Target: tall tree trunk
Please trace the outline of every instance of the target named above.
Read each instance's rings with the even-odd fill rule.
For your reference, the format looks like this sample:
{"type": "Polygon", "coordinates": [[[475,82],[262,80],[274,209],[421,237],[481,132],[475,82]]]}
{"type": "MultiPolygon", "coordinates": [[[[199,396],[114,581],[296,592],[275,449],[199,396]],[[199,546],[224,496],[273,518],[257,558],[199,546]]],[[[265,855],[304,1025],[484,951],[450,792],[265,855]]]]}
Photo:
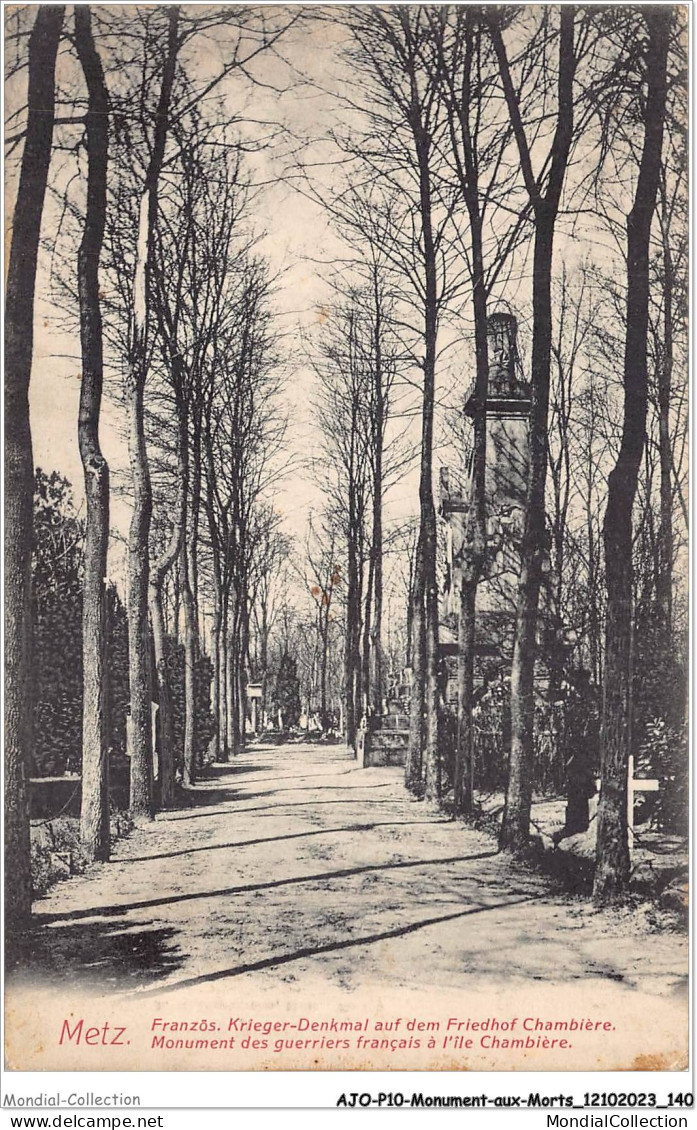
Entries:
{"type": "Polygon", "coordinates": [[[220,685],[221,681],[220,658],[220,643],[222,623],[222,611],[220,565],[217,549],[214,545],[212,552],[213,596],[213,614],[211,632],[211,655],[213,663],[211,710],[215,722],[212,743],[213,760],[217,762],[220,758],[220,731],[219,727],[220,707],[220,685]]]}
{"type": "Polygon", "coordinates": [[[129,451],[134,497],[134,505],[129,534],[128,569],[127,578],[128,596],[127,600],[130,707],[130,807],[135,817],[152,817],[153,803],[150,666],[149,653],[148,597],[149,581],[148,538],[152,509],[151,487],[143,423],[143,388],[134,378],[136,373],[133,368],[129,374],[129,451]]]}
{"type": "Polygon", "coordinates": [[[373,625],[371,635],[371,655],[372,683],[369,693],[375,713],[381,713],[383,693],[382,642],[383,592],[383,453],[385,422],[385,394],[382,349],[382,301],[377,268],[373,269],[373,294],[375,306],[375,324],[374,345],[375,377],[373,423],[374,466],[371,559],[373,575],[373,625]]]}
{"type": "Polygon", "coordinates": [[[158,806],[164,809],[171,808],[174,802],[174,732],[172,702],[167,668],[166,633],[162,599],[162,584],[153,584],[151,575],[149,602],[152,627],[153,645],[153,656],[157,686],[159,744],[159,755],[158,806]]]}
{"type": "Polygon", "coordinates": [[[228,636],[227,643],[226,666],[227,716],[227,746],[230,759],[234,758],[238,752],[237,737],[237,688],[236,655],[237,643],[235,637],[234,625],[228,636]]]}
{"type": "Polygon", "coordinates": [[[237,668],[239,643],[238,636],[238,593],[235,585],[231,594],[231,606],[227,642],[226,690],[227,694],[227,744],[230,758],[236,757],[238,751],[238,683],[237,668]]]}
{"type": "Polygon", "coordinates": [[[249,629],[248,602],[246,591],[244,591],[240,612],[240,655],[238,669],[238,700],[239,722],[239,741],[240,749],[245,748],[247,741],[247,732],[246,728],[247,716],[247,676],[249,657],[250,636],[249,629]]]}
{"type": "MultiPolygon", "coordinates": [[[[197,555],[199,510],[200,506],[200,469],[196,470],[196,462],[200,460],[200,445],[194,443],[190,458],[187,448],[187,520],[184,525],[185,554],[184,561],[184,571],[186,579],[186,590],[184,607],[186,631],[185,642],[185,670],[188,680],[185,690],[185,742],[184,761],[186,765],[188,747],[191,764],[196,766],[196,735],[197,725],[195,695],[195,668],[200,655],[199,610],[197,594],[198,588],[197,578],[193,563],[197,555]],[[188,491],[188,484],[192,482],[192,490],[188,491]]],[[[187,413],[187,436],[189,419],[187,413]]]]}
{"type": "Polygon", "coordinates": [[[413,553],[409,553],[407,590],[406,613],[405,617],[406,621],[404,664],[411,665],[412,661],[413,633],[413,620],[415,596],[415,569],[416,547],[414,547],[413,553]]]}
{"type": "Polygon", "coordinates": [[[148,368],[148,282],[158,201],[158,185],[164,158],[169,121],[169,112],[178,48],[178,28],[179,8],[175,5],[168,9],[168,39],[151,155],[140,205],[133,297],[133,326],[126,386],[126,395],[129,426],[129,456],[133,489],[133,510],[129,534],[128,559],[128,618],[131,756],[130,807],[135,818],[151,818],[153,813],[152,792],[153,781],[148,609],[149,571],[149,534],[152,509],[152,496],[144,426],[144,394],[148,368]]]}
{"type": "Polygon", "coordinates": [[[534,214],[535,230],[532,307],[533,327],[531,373],[532,397],[530,427],[530,458],[523,535],[511,684],[511,745],[505,809],[500,834],[500,847],[513,851],[523,850],[528,843],[532,796],[534,737],[534,676],[538,607],[545,539],[545,488],[548,457],[548,412],[552,335],[551,280],[555,224],[573,136],[573,87],[576,64],[574,45],[575,8],[570,5],[561,7],[560,20],[557,122],[550,152],[547,188],[543,196],[534,177],[530,155],[500,29],[496,20],[489,26],[521,163],[521,169],[534,214]]]}
{"type": "Polygon", "coordinates": [[[357,581],[355,597],[355,611],[352,623],[353,627],[351,643],[351,659],[353,698],[356,728],[360,725],[363,714],[362,685],[362,660],[361,647],[363,620],[363,596],[365,564],[364,566],[363,539],[364,508],[361,501],[356,518],[356,541],[357,581]]]}
{"type": "Polygon", "coordinates": [[[30,669],[31,621],[30,599],[33,528],[32,514],[34,473],[28,395],[33,353],[33,324],[36,271],[42,214],[50,160],[55,110],[55,65],[65,6],[39,6],[29,42],[28,65],[28,114],[23,156],[13,222],[6,287],[5,326],[5,692],[5,919],[7,932],[15,933],[31,911],[30,834],[26,776],[31,746],[31,678],[30,669]]]}
{"type": "Polygon", "coordinates": [[[261,682],[260,717],[260,729],[263,733],[265,726],[265,720],[267,709],[268,667],[268,639],[269,635],[268,620],[268,611],[266,601],[263,602],[262,609],[262,618],[260,648],[260,662],[262,674],[261,682]]]}
{"type": "Polygon", "coordinates": [[[454,789],[454,804],[456,812],[467,813],[472,811],[474,782],[474,738],[472,718],[474,682],[474,658],[476,635],[476,596],[486,556],[486,473],[488,369],[487,304],[477,162],[470,127],[470,103],[473,44],[472,25],[466,13],[466,49],[461,120],[464,155],[465,182],[463,186],[470,225],[472,268],[472,295],[475,341],[475,388],[473,422],[473,457],[471,491],[466,519],[458,628],[458,718],[454,789]]]}
{"type": "Polygon", "coordinates": [[[205,422],[205,457],[207,466],[205,502],[211,548],[214,598],[214,611],[211,638],[211,654],[214,668],[213,677],[212,710],[215,725],[213,739],[213,755],[215,761],[224,760],[223,752],[225,745],[225,727],[223,722],[225,689],[225,665],[223,655],[224,640],[226,627],[226,606],[223,581],[223,566],[220,537],[216,522],[214,499],[215,492],[213,483],[211,479],[213,460],[210,441],[210,419],[206,415],[205,422]]]}
{"type": "Polygon", "coordinates": [[[109,469],[99,444],[99,423],[103,382],[103,346],[99,283],[99,263],[106,219],[109,110],[102,63],[93,41],[90,5],[75,7],[75,44],[87,87],[86,142],[88,165],[86,207],[83,234],[78,254],[78,285],[82,363],[78,434],[86,497],[86,519],[84,556],[82,625],[83,649],[82,790],[81,803],[81,843],[89,859],[107,860],[110,850],[109,775],[105,706],[105,591],[109,526],[109,469]]]}
{"type": "Polygon", "coordinates": [[[374,512],[373,548],[374,557],[373,566],[374,576],[373,589],[373,624],[371,632],[371,658],[370,662],[371,680],[371,686],[370,691],[373,707],[376,713],[381,713],[382,709],[384,682],[382,644],[383,602],[383,544],[380,505],[380,516],[377,520],[374,512]],[[375,525],[376,519],[379,523],[379,529],[375,525]]]}
{"type": "Polygon", "coordinates": [[[588,622],[588,631],[592,673],[592,681],[595,686],[600,686],[602,679],[602,639],[598,576],[599,566],[594,523],[593,492],[593,476],[595,468],[592,452],[592,445],[595,434],[595,409],[594,390],[591,383],[589,406],[591,417],[588,430],[587,445],[584,451],[585,468],[584,479],[585,491],[583,501],[585,513],[584,518],[588,549],[587,584],[589,595],[588,622]]]}
{"type": "Polygon", "coordinates": [[[659,447],[660,465],[660,566],[657,589],[657,598],[661,620],[662,649],[661,662],[665,664],[670,655],[672,623],[673,563],[673,494],[672,449],[670,430],[670,404],[673,363],[673,266],[670,239],[669,215],[664,207],[662,221],[663,272],[663,351],[662,362],[658,368],[659,447]]]}
{"type": "Polygon", "coordinates": [[[184,617],[184,727],[183,750],[183,781],[185,786],[192,786],[196,780],[195,741],[196,736],[195,699],[196,626],[195,621],[195,609],[189,575],[187,538],[185,533],[181,540],[179,558],[180,584],[184,617]]]}
{"type": "Polygon", "coordinates": [[[358,568],[355,533],[356,521],[354,511],[353,492],[349,491],[348,552],[347,583],[347,612],[344,665],[345,707],[345,739],[348,746],[355,749],[358,720],[358,706],[355,695],[355,642],[356,624],[360,618],[357,595],[358,589],[358,568]]]}
{"type": "Polygon", "coordinates": [[[425,658],[426,662],[425,701],[424,709],[426,726],[425,739],[425,794],[428,799],[435,800],[440,798],[442,786],[441,763],[438,734],[439,730],[439,701],[438,670],[439,666],[438,595],[436,575],[436,556],[437,534],[435,506],[426,516],[425,553],[425,569],[427,573],[425,603],[425,658]]]}
{"type": "Polygon", "coordinates": [[[178,569],[173,569],[171,575],[170,579],[172,598],[172,610],[171,633],[174,646],[178,646],[179,642],[180,613],[181,609],[181,596],[179,586],[179,578],[178,569]]]}
{"type": "Polygon", "coordinates": [[[191,407],[192,432],[191,443],[191,487],[189,508],[191,517],[189,531],[188,563],[190,578],[190,584],[196,612],[196,632],[197,654],[200,648],[198,625],[199,602],[198,551],[203,469],[201,433],[201,416],[197,397],[193,396],[191,407]]]}
{"type": "Polygon", "coordinates": [[[222,590],[221,613],[221,622],[219,648],[219,706],[218,729],[220,741],[220,759],[224,762],[229,761],[228,717],[229,711],[228,658],[229,649],[228,645],[229,629],[229,596],[225,583],[222,590]]]}
{"type": "Polygon", "coordinates": [[[545,542],[545,516],[544,495],[547,460],[547,417],[551,347],[551,274],[554,220],[550,217],[544,219],[538,213],[535,237],[533,299],[532,397],[530,439],[530,465],[521,553],[521,567],[518,590],[516,625],[511,677],[511,745],[505,807],[500,836],[500,847],[513,851],[523,850],[528,842],[532,800],[534,733],[534,673],[536,654],[536,632],[542,561],[545,542]]]}
{"type": "Polygon", "coordinates": [[[618,458],[609,479],[608,499],[603,528],[608,596],[605,643],[605,669],[601,739],[601,794],[599,803],[594,900],[600,904],[623,899],[629,887],[629,857],[627,819],[627,776],[631,737],[629,719],[631,672],[632,603],[632,512],[645,440],[648,392],[647,335],[649,316],[649,247],[660,169],[666,102],[667,54],[673,9],[658,6],[641,11],[649,29],[646,75],[647,87],[644,142],[633,206],[627,220],[627,305],[623,384],[625,394],[622,438],[618,458]]]}
{"type": "MultiPolygon", "coordinates": [[[[320,665],[320,717],[322,728],[326,729],[328,725],[328,700],[327,691],[329,628],[328,608],[321,623],[321,648],[322,646],[320,665]]],[[[308,717],[310,711],[308,702],[308,717]]]]}
{"type": "Polygon", "coordinates": [[[430,170],[430,140],[422,128],[416,128],[415,136],[419,170],[420,207],[423,242],[425,289],[423,341],[424,345],[421,454],[419,493],[421,520],[421,542],[424,606],[425,665],[421,676],[424,681],[425,746],[424,753],[425,794],[428,799],[439,799],[441,791],[441,763],[438,745],[438,668],[439,662],[437,564],[437,528],[432,479],[433,436],[437,334],[438,330],[437,259],[432,227],[432,212],[430,170]]]}
{"type": "Polygon", "coordinates": [[[480,226],[477,213],[471,212],[473,267],[473,295],[476,359],[472,481],[469,508],[466,523],[458,627],[458,718],[454,789],[454,810],[464,814],[472,811],[474,786],[474,736],[472,716],[474,684],[474,660],[476,640],[476,597],[486,555],[486,406],[488,387],[488,353],[486,296],[480,226]]]}
{"type": "MultiPolygon", "coordinates": [[[[170,808],[174,805],[175,759],[174,721],[166,642],[166,633],[162,594],[166,577],[177,560],[180,550],[184,524],[186,491],[184,465],[180,446],[178,465],[178,493],[173,527],[169,542],[160,558],[152,564],[149,579],[149,602],[153,641],[154,658],[157,686],[159,741],[159,803],[162,808],[170,808]]],[[[180,445],[183,441],[184,428],[180,426],[180,445]]]]}
{"type": "Polygon", "coordinates": [[[412,673],[410,704],[409,741],[405,765],[405,786],[416,795],[422,791],[423,773],[423,755],[425,730],[425,641],[424,592],[422,538],[420,532],[415,554],[414,573],[410,605],[411,611],[410,622],[411,628],[410,635],[411,647],[410,658],[412,673]]]}
{"type": "Polygon", "coordinates": [[[111,585],[105,588],[105,608],[104,651],[105,655],[103,708],[106,746],[108,750],[114,747],[116,739],[114,724],[114,691],[111,658],[113,653],[114,625],[119,602],[115,587],[111,585]]]}
{"type": "Polygon", "coordinates": [[[362,713],[366,713],[369,709],[373,700],[371,693],[371,626],[375,562],[372,544],[368,564],[368,574],[366,596],[364,606],[363,629],[363,641],[361,667],[361,687],[362,713]]]}

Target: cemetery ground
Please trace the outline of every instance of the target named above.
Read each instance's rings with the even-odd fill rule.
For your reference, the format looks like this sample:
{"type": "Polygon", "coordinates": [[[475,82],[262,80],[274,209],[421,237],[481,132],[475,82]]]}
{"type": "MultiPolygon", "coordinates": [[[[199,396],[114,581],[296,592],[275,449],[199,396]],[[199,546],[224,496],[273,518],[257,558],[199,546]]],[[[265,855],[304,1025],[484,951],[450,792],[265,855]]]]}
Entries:
{"type": "MultiPolygon", "coordinates": [[[[637,1067],[680,1066],[686,1044],[687,939],[669,915],[640,900],[623,909],[600,910],[537,865],[519,862],[499,853],[492,832],[457,821],[407,794],[398,768],[359,769],[345,746],[259,743],[228,765],[219,765],[188,795],[189,807],[163,813],[116,843],[112,860],[56,885],[34,905],[34,925],[23,941],[21,958],[8,975],[9,1056],[14,1039],[24,1066],[89,1066],[93,1048],[58,1045],[58,1028],[66,1016],[133,1018],[138,1052],[112,1047],[112,1066],[174,1068],[187,1062],[176,1056],[153,1058],[150,1024],[157,1017],[363,1017],[376,1011],[387,1017],[527,1015],[622,1017],[622,1029],[599,1046],[587,1041],[580,1065],[637,1067]]],[[[289,1061],[259,1049],[245,1061],[231,1062],[229,1051],[189,1066],[423,1066],[415,1051],[385,1063],[377,1052],[356,1057],[295,1053],[289,1061]]],[[[493,1052],[478,1051],[471,1066],[501,1066],[493,1052]]],[[[577,1066],[551,1052],[543,1067],[577,1066]]],[[[537,1062],[527,1057],[511,1065],[532,1069],[537,1062]]],[[[439,1065],[456,1066],[451,1050],[439,1065]]]]}

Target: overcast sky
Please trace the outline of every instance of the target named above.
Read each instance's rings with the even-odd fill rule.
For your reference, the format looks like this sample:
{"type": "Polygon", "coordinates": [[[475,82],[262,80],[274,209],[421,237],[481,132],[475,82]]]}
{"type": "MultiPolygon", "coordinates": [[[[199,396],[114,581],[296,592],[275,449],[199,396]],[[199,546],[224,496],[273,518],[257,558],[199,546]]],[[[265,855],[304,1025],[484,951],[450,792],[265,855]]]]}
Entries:
{"type": "MultiPolygon", "coordinates": [[[[300,337],[311,338],[313,326],[326,319],[331,293],[325,281],[332,260],[346,252],[321,206],[296,189],[285,175],[293,143],[287,137],[247,160],[254,179],[264,186],[254,206],[254,227],[265,234],[259,246],[279,279],[274,302],[287,360],[288,385],[285,398],[290,418],[289,451],[298,469],[281,486],[274,504],[283,513],[288,530],[302,542],[310,510],[322,507],[322,493],[315,474],[307,465],[309,454],[318,454],[319,440],[313,417],[314,374],[303,360],[300,337]]],[[[324,137],[338,110],[332,92],[342,87],[337,47],[345,33],[326,19],[302,22],[282,43],[283,60],[270,58],[256,72],[263,81],[273,84],[281,93],[231,80],[222,89],[230,112],[257,122],[283,122],[293,137],[309,140],[324,137]]],[[[30,402],[35,464],[48,471],[58,470],[74,484],[76,505],[82,505],[82,471],[77,442],[80,362],[78,334],[61,329],[62,313],[50,288],[51,257],[46,249],[41,257],[37,289],[34,362],[30,394],[30,402]]],[[[102,406],[101,443],[115,479],[128,468],[121,407],[107,397],[102,406]]],[[[413,475],[392,492],[387,511],[404,516],[417,508],[416,484],[413,475]]],[[[192,66],[203,80],[215,68],[215,54],[224,55],[224,43],[200,43],[192,66]]],[[[60,217],[59,202],[48,196],[44,213],[43,238],[47,249],[54,240],[60,217]]],[[[125,536],[129,523],[128,499],[115,493],[112,499],[111,525],[125,536]]],[[[65,160],[61,154],[53,159],[51,169],[54,187],[59,187],[65,179],[65,160]]],[[[8,112],[25,96],[22,81],[8,85],[8,112]]],[[[110,570],[120,572],[122,547],[112,545],[110,570]]],[[[11,215],[12,177],[8,179],[6,210],[11,215]]]]}
{"type": "MultiPolygon", "coordinates": [[[[283,512],[289,531],[302,540],[310,509],[319,507],[322,500],[316,474],[301,466],[320,446],[313,416],[313,375],[303,360],[299,338],[325,317],[330,294],[322,277],[330,261],[344,252],[321,206],[305,197],[283,174],[288,167],[288,136],[248,160],[254,177],[265,186],[255,206],[255,227],[266,233],[260,246],[280,280],[275,300],[279,330],[287,347],[289,430],[290,451],[300,469],[280,488],[275,504],[283,512]]],[[[282,121],[292,136],[319,142],[346,111],[333,95],[343,93],[347,72],[339,54],[345,34],[337,21],[310,18],[299,23],[282,43],[283,60],[269,56],[259,65],[258,77],[282,91],[242,84],[238,78],[230,79],[221,89],[231,114],[250,119],[249,131],[265,128],[252,123],[282,121]]],[[[82,475],[76,437],[80,366],[78,338],[59,329],[60,316],[50,299],[48,281],[50,258],[47,252],[42,257],[36,308],[36,351],[31,386],[31,409],[35,462],[48,470],[57,469],[74,483],[76,499],[80,504],[82,475]]],[[[114,473],[128,469],[118,404],[108,400],[104,403],[101,430],[104,451],[114,473]]],[[[440,393],[447,399],[454,377],[463,388],[468,382],[469,347],[463,349],[447,328],[442,339],[452,346],[440,373],[440,393]]],[[[387,517],[401,518],[418,510],[416,473],[411,473],[393,489],[387,501],[387,517]]],[[[189,68],[204,81],[225,54],[223,38],[201,42],[189,68]]],[[[564,237],[562,221],[557,246],[567,265],[587,254],[587,240],[564,237]]],[[[528,283],[525,279],[510,296],[522,320],[521,340],[525,345],[528,283]]],[[[112,526],[125,534],[128,523],[128,502],[115,496],[112,506],[112,526]]],[[[55,198],[47,202],[43,233],[49,245],[57,227],[59,208],[55,198]]],[[[51,164],[55,183],[60,186],[65,158],[61,155],[51,164]]],[[[8,108],[25,93],[17,81],[8,91],[8,108]]],[[[311,151],[331,160],[338,154],[325,148],[311,151]]],[[[112,557],[112,569],[118,569],[118,545],[112,557]]],[[[436,451],[436,482],[438,463],[449,455],[436,451]]],[[[418,425],[415,420],[412,439],[418,440],[418,425]]],[[[460,410],[450,399],[450,412],[460,410]]]]}

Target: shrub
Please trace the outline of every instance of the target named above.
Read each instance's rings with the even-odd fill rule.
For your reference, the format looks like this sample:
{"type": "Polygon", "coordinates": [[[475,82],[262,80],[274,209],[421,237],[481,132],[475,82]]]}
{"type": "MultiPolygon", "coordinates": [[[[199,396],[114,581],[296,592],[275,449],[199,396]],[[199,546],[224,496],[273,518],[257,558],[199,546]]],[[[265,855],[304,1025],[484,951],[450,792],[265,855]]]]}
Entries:
{"type": "Polygon", "coordinates": [[[640,747],[637,768],[660,781],[659,792],[643,797],[642,809],[654,819],[661,830],[687,836],[689,795],[688,758],[688,740],[685,726],[680,730],[671,726],[662,718],[653,718],[646,724],[644,738],[640,747]]]}
{"type": "MultiPolygon", "coordinates": [[[[47,821],[33,821],[31,827],[31,871],[33,898],[41,898],[58,882],[85,871],[90,862],[80,842],[80,821],[74,817],[61,816],[47,821]]],[[[128,835],[135,825],[127,812],[117,811],[111,813],[111,844],[128,835]]]]}
{"type": "Polygon", "coordinates": [[[84,871],[89,862],[80,844],[78,819],[68,817],[59,817],[53,820],[32,824],[31,833],[31,865],[33,894],[35,898],[43,896],[56,882],[84,871]]]}
{"type": "Polygon", "coordinates": [[[276,710],[280,712],[283,730],[287,731],[298,724],[301,711],[299,679],[297,673],[297,662],[288,652],[284,652],[280,660],[273,693],[273,699],[276,710]]]}

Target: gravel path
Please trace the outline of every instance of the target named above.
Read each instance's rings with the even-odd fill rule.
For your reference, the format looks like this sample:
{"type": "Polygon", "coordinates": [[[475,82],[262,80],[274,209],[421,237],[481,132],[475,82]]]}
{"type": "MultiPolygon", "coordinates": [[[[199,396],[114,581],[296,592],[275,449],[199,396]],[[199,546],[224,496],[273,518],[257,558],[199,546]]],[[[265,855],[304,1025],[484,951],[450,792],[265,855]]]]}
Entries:
{"type": "Polygon", "coordinates": [[[8,1031],[14,1062],[45,1067],[104,1065],[148,1068],[393,1066],[548,1067],[660,1067],[681,1065],[686,1045],[686,940],[678,935],[653,933],[646,915],[596,911],[585,902],[553,891],[547,879],[500,856],[489,836],[453,821],[406,795],[396,768],[359,770],[344,747],[290,744],[252,747],[231,766],[215,766],[212,777],[190,792],[191,807],[162,814],[118,844],[112,861],[58,886],[36,905],[36,927],[27,940],[26,962],[8,978],[8,1031]],[[152,1032],[176,1035],[176,1029],[153,1028],[153,1021],[205,1017],[223,1034],[231,1017],[274,1019],[299,1041],[298,1021],[338,1017],[369,1025],[374,1039],[376,1017],[399,1019],[406,1043],[408,1020],[427,1017],[438,1023],[437,1049],[414,1045],[404,1048],[358,1048],[353,1033],[348,1047],[292,1048],[244,1047],[213,1049],[152,1048],[152,1032]],[[466,1052],[441,1043],[450,1017],[519,1019],[528,1013],[545,1017],[606,1018],[602,1037],[583,1033],[570,1048],[509,1050],[482,1046],[480,1032],[466,1052]],[[97,1015],[114,1025],[120,1017],[134,1039],[127,1046],[91,1048],[81,1039],[39,1035],[32,1013],[50,1008],[58,1029],[66,1016],[97,1015]]]}

